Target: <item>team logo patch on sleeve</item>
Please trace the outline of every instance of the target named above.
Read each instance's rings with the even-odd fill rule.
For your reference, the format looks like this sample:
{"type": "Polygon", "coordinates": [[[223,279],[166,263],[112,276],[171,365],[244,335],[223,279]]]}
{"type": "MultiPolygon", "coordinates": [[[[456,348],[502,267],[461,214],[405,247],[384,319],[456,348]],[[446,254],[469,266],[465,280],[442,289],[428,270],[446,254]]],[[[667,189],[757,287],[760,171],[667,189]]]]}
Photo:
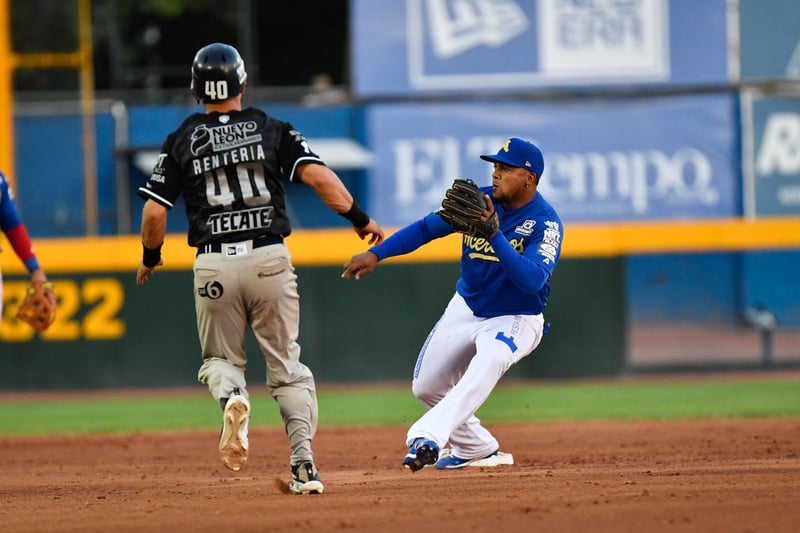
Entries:
{"type": "Polygon", "coordinates": [[[522,235],[526,236],[530,236],[533,232],[536,221],[531,219],[526,220],[520,225],[515,228],[515,232],[522,235]]]}
{"type": "Polygon", "coordinates": [[[561,236],[560,225],[554,221],[546,221],[545,223],[547,227],[543,240],[539,247],[539,253],[545,258],[544,261],[546,264],[555,263],[561,243],[561,236]]]}

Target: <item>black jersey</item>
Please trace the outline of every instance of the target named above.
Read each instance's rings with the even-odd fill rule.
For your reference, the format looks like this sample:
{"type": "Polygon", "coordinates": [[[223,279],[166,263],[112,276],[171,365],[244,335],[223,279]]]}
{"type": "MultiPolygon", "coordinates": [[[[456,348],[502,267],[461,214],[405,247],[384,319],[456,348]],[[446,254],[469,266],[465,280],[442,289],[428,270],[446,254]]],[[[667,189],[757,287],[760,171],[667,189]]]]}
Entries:
{"type": "Polygon", "coordinates": [[[255,108],[247,108],[240,111],[201,113],[190,116],[165,141],[151,177],[137,192],[142,198],[151,199],[168,208],[173,206],[179,195],[183,194],[189,226],[188,244],[196,247],[211,243],[237,242],[269,235],[287,236],[292,230],[287,214],[283,176],[295,181],[298,166],[306,163],[325,164],[310,148],[303,135],[289,123],[274,118],[255,108]]]}

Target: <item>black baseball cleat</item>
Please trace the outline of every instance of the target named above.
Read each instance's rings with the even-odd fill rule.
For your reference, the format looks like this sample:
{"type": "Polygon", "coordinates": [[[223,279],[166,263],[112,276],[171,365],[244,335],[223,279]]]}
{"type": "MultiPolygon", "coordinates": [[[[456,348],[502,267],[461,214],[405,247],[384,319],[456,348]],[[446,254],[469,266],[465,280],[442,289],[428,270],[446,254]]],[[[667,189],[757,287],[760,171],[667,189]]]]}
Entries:
{"type": "Polygon", "coordinates": [[[291,466],[292,474],[292,480],[289,485],[289,490],[295,494],[321,494],[324,490],[324,486],[321,480],[318,472],[312,461],[306,461],[299,464],[291,466]]]}
{"type": "Polygon", "coordinates": [[[439,454],[439,447],[435,442],[422,438],[418,438],[413,441],[402,463],[413,472],[420,470],[427,465],[432,465],[437,462],[439,454]]]}

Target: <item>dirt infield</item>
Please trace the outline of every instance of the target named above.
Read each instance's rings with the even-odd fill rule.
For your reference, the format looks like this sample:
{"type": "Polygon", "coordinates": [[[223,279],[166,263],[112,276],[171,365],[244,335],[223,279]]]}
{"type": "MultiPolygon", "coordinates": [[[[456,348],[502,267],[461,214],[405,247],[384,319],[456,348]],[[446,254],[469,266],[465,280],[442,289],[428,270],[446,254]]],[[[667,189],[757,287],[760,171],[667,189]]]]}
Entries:
{"type": "Polygon", "coordinates": [[[440,472],[429,467],[414,474],[400,466],[405,428],[320,428],[314,448],[326,489],[324,494],[297,496],[280,493],[277,481],[288,480],[288,445],[281,429],[252,429],[250,461],[239,474],[225,470],[215,455],[216,433],[199,432],[146,435],[0,439],[0,530],[11,532],[46,531],[175,531],[245,532],[262,531],[363,531],[378,532],[491,531],[501,533],[520,531],[741,531],[788,532],[800,529],[800,419],[681,422],[557,423],[491,426],[507,452],[515,454],[515,466],[440,472]]]}

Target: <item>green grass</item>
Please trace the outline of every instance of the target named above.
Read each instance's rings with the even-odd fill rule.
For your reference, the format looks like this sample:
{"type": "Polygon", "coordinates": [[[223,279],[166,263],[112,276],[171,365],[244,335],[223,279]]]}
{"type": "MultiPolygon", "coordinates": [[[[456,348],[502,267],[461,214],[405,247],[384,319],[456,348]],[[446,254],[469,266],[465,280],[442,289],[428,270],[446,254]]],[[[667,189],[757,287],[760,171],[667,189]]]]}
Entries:
{"type": "MultiPolygon", "coordinates": [[[[590,420],[659,420],[725,418],[800,417],[800,377],[708,381],[698,378],[682,382],[654,381],[567,382],[563,383],[540,382],[501,384],[477,413],[484,422],[507,423],[590,420]]],[[[218,429],[220,409],[203,388],[196,393],[170,395],[156,391],[150,395],[116,392],[112,395],[93,394],[69,398],[27,393],[7,394],[0,398],[0,435],[8,436],[60,434],[127,433],[218,429]]],[[[409,386],[320,388],[319,394],[320,426],[409,424],[423,412],[421,405],[412,395],[409,386]]],[[[262,389],[251,390],[252,427],[282,426],[276,404],[262,389]]]]}
{"type": "Polygon", "coordinates": [[[613,384],[588,384],[565,386],[548,386],[535,389],[505,389],[496,391],[481,411],[484,417],[499,422],[522,422],[530,420],[665,420],[686,419],[788,417],[800,416],[800,380],[787,380],[747,381],[710,383],[702,382],[613,384]],[[513,409],[507,409],[511,404],[519,404],[513,409]]]}

